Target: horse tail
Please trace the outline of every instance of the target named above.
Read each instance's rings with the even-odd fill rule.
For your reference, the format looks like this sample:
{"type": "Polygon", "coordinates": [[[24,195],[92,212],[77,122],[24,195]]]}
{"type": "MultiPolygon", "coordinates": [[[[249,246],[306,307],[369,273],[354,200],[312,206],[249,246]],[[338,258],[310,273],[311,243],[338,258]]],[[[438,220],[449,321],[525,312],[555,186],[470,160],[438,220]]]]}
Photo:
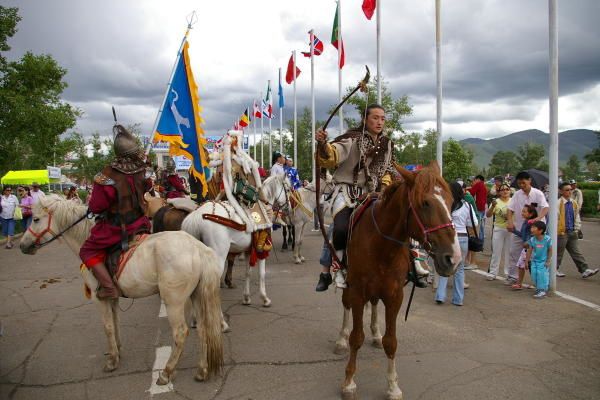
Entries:
{"type": "Polygon", "coordinates": [[[210,375],[221,373],[224,362],[223,338],[221,321],[222,317],[220,293],[220,275],[217,258],[212,249],[201,244],[203,254],[201,259],[206,260],[201,272],[200,280],[192,296],[197,318],[201,320],[205,337],[208,373],[210,375]]]}
{"type": "Polygon", "coordinates": [[[169,207],[167,206],[163,206],[157,211],[153,217],[152,221],[153,227],[153,233],[156,233],[165,231],[164,222],[164,218],[166,213],[169,209],[169,207]]]}

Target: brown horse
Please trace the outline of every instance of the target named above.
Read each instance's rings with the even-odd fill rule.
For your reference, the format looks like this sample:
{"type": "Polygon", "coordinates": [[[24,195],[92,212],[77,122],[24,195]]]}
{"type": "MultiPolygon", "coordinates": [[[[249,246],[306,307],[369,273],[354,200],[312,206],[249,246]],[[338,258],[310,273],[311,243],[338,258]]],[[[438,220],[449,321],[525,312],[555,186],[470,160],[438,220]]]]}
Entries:
{"type": "Polygon", "coordinates": [[[342,388],[342,399],[356,399],[357,387],[354,381],[357,353],[364,341],[363,322],[363,312],[366,304],[370,301],[376,319],[377,302],[381,299],[385,307],[385,333],[381,341],[388,360],[388,398],[394,400],[402,399],[402,392],[398,386],[395,364],[395,354],[397,346],[396,321],[403,299],[403,289],[406,283],[410,265],[408,243],[411,238],[420,241],[434,259],[437,272],[442,276],[448,276],[453,273],[460,260],[460,248],[449,210],[451,198],[448,186],[441,176],[438,164],[434,163],[415,174],[395,165],[403,179],[395,182],[385,189],[381,197],[366,210],[350,231],[347,249],[348,273],[347,280],[348,288],[343,290],[344,322],[337,345],[337,351],[348,346],[348,323],[350,310],[352,310],[353,327],[349,337],[350,355],[342,388]]]}

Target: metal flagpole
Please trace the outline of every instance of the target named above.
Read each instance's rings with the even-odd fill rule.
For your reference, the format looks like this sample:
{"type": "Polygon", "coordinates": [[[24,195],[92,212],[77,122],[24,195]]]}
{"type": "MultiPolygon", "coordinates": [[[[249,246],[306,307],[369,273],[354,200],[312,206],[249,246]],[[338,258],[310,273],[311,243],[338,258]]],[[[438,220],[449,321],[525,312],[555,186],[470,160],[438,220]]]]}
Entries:
{"type": "MultiPolygon", "coordinates": [[[[280,153],[284,154],[283,153],[283,108],[279,107],[280,114],[279,121],[280,122],[279,137],[280,153]]],[[[281,82],[281,68],[279,68],[279,84],[278,89],[279,91],[279,87],[282,87],[281,82]]],[[[283,96],[283,93],[281,93],[281,96],[283,96]]]]}
{"type": "Polygon", "coordinates": [[[437,128],[436,159],[442,172],[443,168],[442,124],[442,81],[441,58],[441,0],[435,0],[436,14],[436,73],[437,95],[436,105],[437,109],[437,128]]]}
{"type": "Polygon", "coordinates": [[[312,181],[315,182],[315,161],[314,156],[316,148],[315,147],[316,118],[315,117],[315,103],[314,80],[314,31],[312,28],[309,32],[310,36],[310,50],[311,72],[311,142],[312,150],[311,154],[312,174],[312,181]]]}
{"type": "Polygon", "coordinates": [[[296,84],[296,80],[297,76],[296,71],[296,53],[295,49],[292,53],[293,61],[293,101],[294,105],[293,118],[293,138],[294,160],[297,167],[299,163],[297,152],[297,107],[296,84]]]}
{"type": "MultiPolygon", "coordinates": [[[[272,159],[272,154],[273,154],[272,147],[272,116],[270,113],[269,118],[269,136],[268,134],[269,142],[269,153],[268,157],[271,157],[270,159],[272,159]]],[[[271,80],[268,80],[268,90],[271,91],[267,93],[267,96],[269,96],[269,100],[272,104],[272,94],[271,85],[270,87],[271,80]]],[[[267,105],[268,107],[268,102],[267,105]]]]}
{"type": "Polygon", "coordinates": [[[254,114],[255,110],[254,105],[256,104],[256,100],[254,100],[253,109],[254,127],[253,143],[254,147],[254,160],[257,161],[257,140],[256,142],[257,134],[256,129],[257,127],[255,119],[257,118],[254,114]]]}
{"type": "MultiPolygon", "coordinates": [[[[337,12],[338,18],[338,87],[339,97],[338,101],[341,102],[343,97],[342,90],[342,69],[340,65],[342,54],[343,45],[342,36],[342,29],[341,6],[342,0],[338,0],[338,8],[337,12]]],[[[344,122],[343,117],[343,105],[339,110],[339,124],[340,134],[342,134],[344,130],[343,129],[344,122]]]]}
{"type": "Polygon", "coordinates": [[[380,42],[381,30],[381,4],[382,0],[377,0],[376,7],[376,36],[377,58],[377,100],[378,104],[382,105],[382,97],[381,74],[381,46],[380,42]]]}
{"type": "Polygon", "coordinates": [[[263,143],[264,135],[264,123],[263,102],[263,92],[261,92],[260,95],[260,102],[261,122],[260,144],[260,154],[261,160],[260,164],[264,169],[264,141],[263,143]]]}
{"type": "Polygon", "coordinates": [[[549,131],[550,136],[549,159],[550,205],[549,220],[550,235],[552,242],[552,254],[550,272],[550,291],[556,291],[557,248],[558,204],[558,106],[558,48],[557,25],[557,0],[549,0],[549,92],[549,131]]]}

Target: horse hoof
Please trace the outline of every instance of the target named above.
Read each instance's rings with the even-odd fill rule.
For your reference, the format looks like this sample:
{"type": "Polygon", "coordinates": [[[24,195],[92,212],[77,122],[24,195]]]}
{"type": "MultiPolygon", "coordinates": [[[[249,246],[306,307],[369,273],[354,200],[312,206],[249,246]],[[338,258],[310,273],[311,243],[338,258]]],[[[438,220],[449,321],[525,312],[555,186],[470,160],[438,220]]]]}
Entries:
{"type": "Polygon", "coordinates": [[[224,283],[222,282],[220,282],[220,288],[225,288],[226,287],[224,283]]]}
{"type": "Polygon", "coordinates": [[[160,386],[167,385],[169,382],[169,377],[164,374],[164,371],[160,371],[156,383],[158,385],[162,385],[160,386]]]}
{"type": "Polygon", "coordinates": [[[231,329],[229,325],[222,325],[222,333],[226,333],[231,332],[231,329]]]}
{"type": "Polygon", "coordinates": [[[301,262],[305,262],[305,257],[301,256],[303,257],[300,258],[301,262]]]}
{"type": "Polygon", "coordinates": [[[382,339],[381,337],[379,338],[373,338],[372,341],[372,346],[375,348],[382,349],[383,347],[382,343],[382,339]]]}
{"type": "Polygon", "coordinates": [[[263,300],[263,307],[267,308],[271,306],[272,303],[270,299],[269,300],[268,298],[263,300]]]}
{"type": "Polygon", "coordinates": [[[197,320],[194,318],[190,320],[189,325],[188,323],[189,328],[194,329],[198,328],[197,327],[197,320]]]}
{"type": "Polygon", "coordinates": [[[118,367],[118,360],[116,360],[108,359],[105,364],[103,368],[103,371],[107,373],[115,371],[118,367]]]}
{"type": "Polygon", "coordinates": [[[401,400],[403,399],[403,395],[402,391],[398,388],[395,389],[395,390],[387,392],[387,399],[390,400],[401,400]]]}
{"type": "Polygon", "coordinates": [[[235,283],[231,282],[227,282],[226,284],[228,289],[236,289],[237,287],[237,285],[235,283]]]}
{"type": "Polygon", "coordinates": [[[354,388],[346,389],[347,388],[342,389],[342,400],[358,400],[357,390],[356,387],[352,387],[354,388]]]}
{"type": "Polygon", "coordinates": [[[294,263],[296,264],[300,264],[303,262],[299,259],[295,259],[294,263]]]}
{"type": "Polygon", "coordinates": [[[348,351],[348,345],[346,344],[342,344],[336,343],[336,345],[334,349],[334,354],[339,355],[343,355],[347,353],[348,351]]]}
{"type": "Polygon", "coordinates": [[[251,304],[251,300],[250,297],[244,297],[242,301],[242,304],[245,305],[249,305],[251,304]]]}
{"type": "Polygon", "coordinates": [[[199,370],[195,376],[194,379],[199,382],[205,382],[208,376],[208,373],[206,368],[202,368],[204,369],[199,370]]]}

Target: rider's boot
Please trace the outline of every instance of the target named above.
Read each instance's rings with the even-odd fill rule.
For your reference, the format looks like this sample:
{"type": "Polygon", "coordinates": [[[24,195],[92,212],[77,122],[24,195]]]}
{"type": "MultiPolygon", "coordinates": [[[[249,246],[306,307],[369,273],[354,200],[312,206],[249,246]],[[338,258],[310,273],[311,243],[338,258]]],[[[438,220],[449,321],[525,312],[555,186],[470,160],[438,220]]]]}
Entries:
{"type": "Polygon", "coordinates": [[[96,294],[98,299],[117,299],[120,297],[120,293],[108,271],[104,263],[98,263],[91,268],[92,272],[94,276],[97,280],[99,284],[96,294]]]}
{"type": "Polygon", "coordinates": [[[319,281],[316,287],[316,291],[319,292],[326,291],[331,284],[333,280],[331,274],[328,272],[322,272],[319,277],[319,281]]]}

